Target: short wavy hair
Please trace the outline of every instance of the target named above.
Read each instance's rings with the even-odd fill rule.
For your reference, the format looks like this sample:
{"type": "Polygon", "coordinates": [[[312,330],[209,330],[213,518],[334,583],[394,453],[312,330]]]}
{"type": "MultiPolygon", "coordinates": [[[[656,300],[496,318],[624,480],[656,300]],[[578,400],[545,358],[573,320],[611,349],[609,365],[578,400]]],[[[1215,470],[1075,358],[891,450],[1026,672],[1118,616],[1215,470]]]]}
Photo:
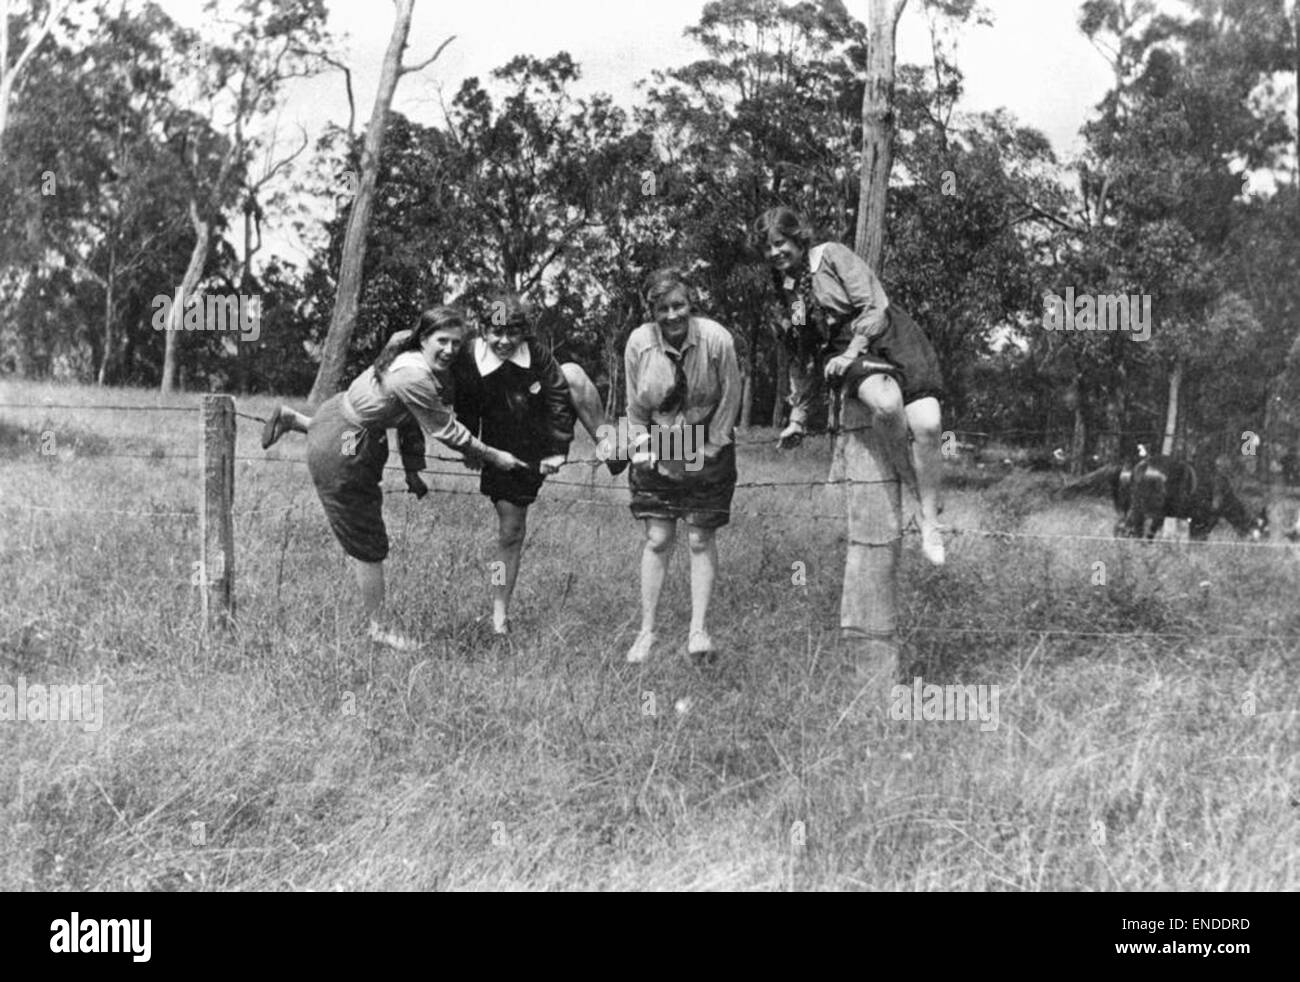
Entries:
{"type": "Polygon", "coordinates": [[[658,302],[674,290],[680,288],[684,290],[689,304],[694,308],[696,299],[694,291],[684,272],[677,266],[659,268],[648,276],[643,287],[643,297],[648,308],[652,315],[658,302]]]}
{"type": "Polygon", "coordinates": [[[755,222],[753,230],[756,242],[760,248],[765,247],[770,233],[774,232],[799,243],[805,251],[810,248],[814,237],[814,229],[801,214],[786,206],[777,206],[764,211],[755,222]]]}

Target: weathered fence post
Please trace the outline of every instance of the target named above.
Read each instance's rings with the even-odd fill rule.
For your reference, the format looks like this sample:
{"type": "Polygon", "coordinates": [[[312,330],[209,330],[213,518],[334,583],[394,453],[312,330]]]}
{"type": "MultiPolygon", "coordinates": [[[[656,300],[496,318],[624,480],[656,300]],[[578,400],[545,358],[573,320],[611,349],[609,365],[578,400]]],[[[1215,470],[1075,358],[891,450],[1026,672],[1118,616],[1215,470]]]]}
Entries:
{"type": "Polygon", "coordinates": [[[206,395],[203,400],[202,421],[202,457],[204,484],[200,513],[201,553],[200,597],[204,631],[231,626],[235,611],[233,527],[232,508],[234,492],[234,472],[236,427],[234,398],[227,395],[206,395]]]}
{"type": "Polygon", "coordinates": [[[900,479],[881,443],[882,430],[872,427],[870,413],[856,398],[841,398],[840,432],[837,436],[830,478],[858,482],[845,485],[848,539],[841,605],[841,638],[854,657],[860,706],[868,716],[884,719],[893,686],[898,682],[899,648],[896,631],[896,569],[901,547],[902,520],[900,479]]]}

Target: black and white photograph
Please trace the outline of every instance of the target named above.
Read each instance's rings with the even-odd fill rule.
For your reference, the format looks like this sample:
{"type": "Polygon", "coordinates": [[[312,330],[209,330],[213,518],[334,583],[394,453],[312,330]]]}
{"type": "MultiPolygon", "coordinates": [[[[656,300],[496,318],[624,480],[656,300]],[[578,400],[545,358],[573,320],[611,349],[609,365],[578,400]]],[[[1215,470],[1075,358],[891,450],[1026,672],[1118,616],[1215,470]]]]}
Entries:
{"type": "Polygon", "coordinates": [[[167,932],[90,898],[158,894],[703,893],[965,894],[1068,894],[1126,897],[1085,939],[1094,953],[1141,969],[1174,955],[1239,972],[1251,963],[1251,924],[1231,898],[1300,890],[1300,160],[1296,157],[1300,18],[1293,0],[165,0],[0,0],[0,892],[63,897],[23,944],[53,955],[147,963],[167,932]],[[1150,894],[1199,895],[1187,918],[1150,894]]]}

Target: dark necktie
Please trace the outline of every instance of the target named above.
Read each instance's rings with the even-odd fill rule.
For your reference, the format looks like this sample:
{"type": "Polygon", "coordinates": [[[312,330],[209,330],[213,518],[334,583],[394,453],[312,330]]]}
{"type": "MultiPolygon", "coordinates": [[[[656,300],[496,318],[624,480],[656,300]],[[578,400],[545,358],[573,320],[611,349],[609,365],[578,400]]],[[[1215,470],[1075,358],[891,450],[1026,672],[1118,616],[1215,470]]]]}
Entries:
{"type": "Polygon", "coordinates": [[[674,379],[673,384],[660,405],[660,412],[666,415],[678,412],[682,407],[686,397],[687,381],[683,362],[684,354],[665,347],[664,352],[673,364],[674,368],[674,379]]]}

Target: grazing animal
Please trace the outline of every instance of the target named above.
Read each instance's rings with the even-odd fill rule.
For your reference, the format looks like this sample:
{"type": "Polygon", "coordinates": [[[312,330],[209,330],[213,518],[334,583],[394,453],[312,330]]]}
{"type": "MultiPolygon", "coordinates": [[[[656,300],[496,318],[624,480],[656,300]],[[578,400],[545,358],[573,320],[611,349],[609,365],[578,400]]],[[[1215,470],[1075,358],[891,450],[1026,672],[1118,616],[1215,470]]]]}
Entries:
{"type": "Polygon", "coordinates": [[[1295,524],[1285,534],[1287,539],[1293,543],[1300,542],[1300,513],[1298,513],[1295,524]]]}
{"type": "Polygon", "coordinates": [[[1241,537],[1258,540],[1266,535],[1268,525],[1267,510],[1262,508],[1253,516],[1233,489],[1226,476],[1214,471],[1203,475],[1191,464],[1180,459],[1158,455],[1145,457],[1120,469],[1114,477],[1113,501],[1122,518],[1116,526],[1116,535],[1152,539],[1168,517],[1190,519],[1190,537],[1194,540],[1205,540],[1221,518],[1229,522],[1241,537]]]}

